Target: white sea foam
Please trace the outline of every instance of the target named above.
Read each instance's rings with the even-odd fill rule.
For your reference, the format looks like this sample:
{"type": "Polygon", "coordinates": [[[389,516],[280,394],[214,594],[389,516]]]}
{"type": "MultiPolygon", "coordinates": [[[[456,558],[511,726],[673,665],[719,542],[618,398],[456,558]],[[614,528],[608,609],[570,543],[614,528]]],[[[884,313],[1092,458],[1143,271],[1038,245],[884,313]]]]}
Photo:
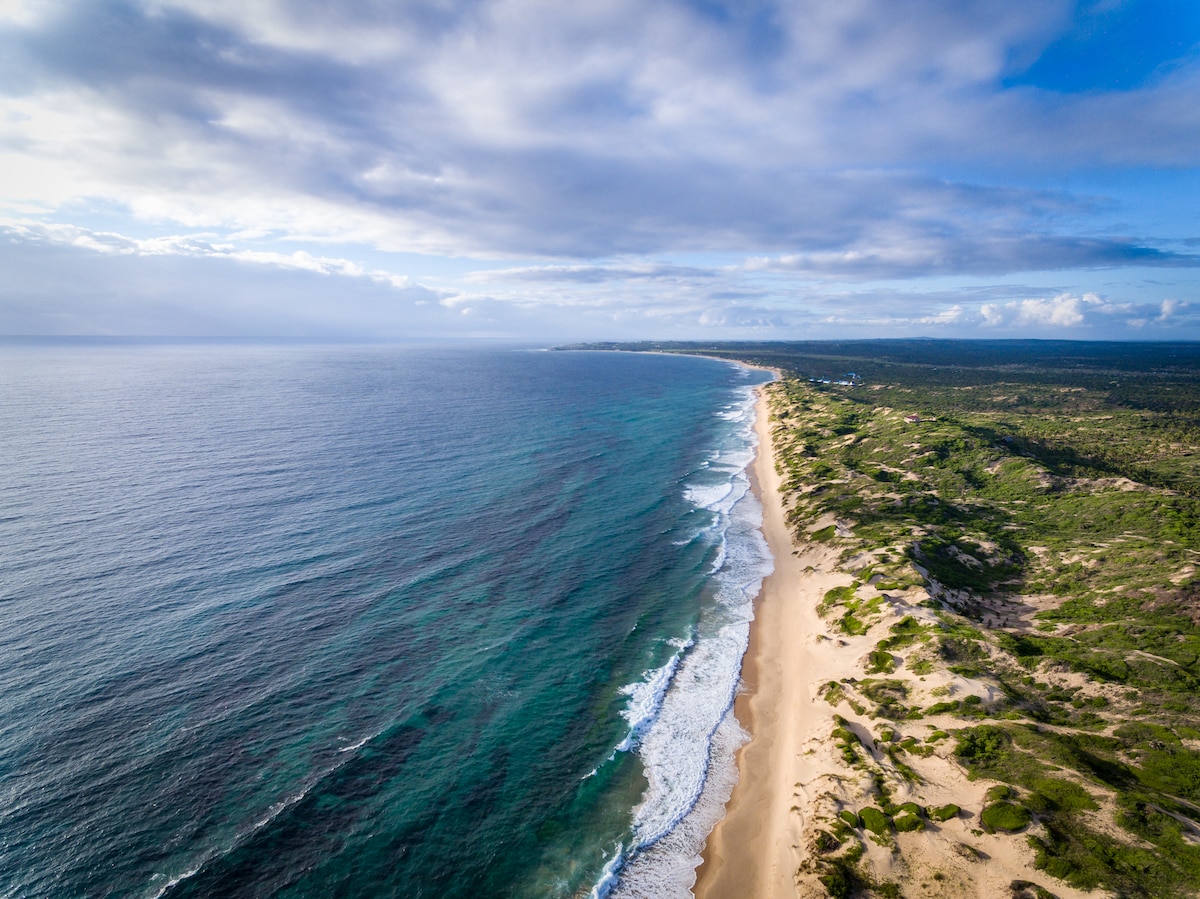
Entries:
{"type": "Polygon", "coordinates": [[[690,502],[700,508],[712,511],[718,511],[722,503],[732,492],[733,486],[731,482],[724,481],[713,484],[698,485],[689,485],[685,490],[685,498],[690,502]]]}
{"type": "Polygon", "coordinates": [[[355,743],[339,748],[338,753],[356,752],[362,748],[372,740],[381,735],[384,731],[380,730],[363,737],[355,743]]]}
{"type": "Polygon", "coordinates": [[[619,890],[610,891],[614,899],[661,899],[665,897],[692,897],[691,888],[695,881],[695,871],[701,860],[699,852],[706,838],[723,814],[725,806],[737,780],[735,752],[749,737],[732,714],[727,714],[713,737],[708,776],[702,797],[674,829],[653,846],[634,855],[620,872],[619,890]]]}
{"type": "Polygon", "coordinates": [[[668,662],[659,668],[645,672],[642,680],[624,687],[621,692],[629,697],[629,702],[622,715],[630,724],[629,732],[615,750],[619,752],[627,752],[639,744],[642,735],[658,715],[664,698],[681,661],[687,651],[693,644],[692,639],[671,641],[677,650],[668,662]]]}
{"type": "Polygon", "coordinates": [[[725,566],[727,558],[726,544],[723,539],[717,547],[717,554],[712,563],[709,573],[710,575],[718,573],[725,566]]]}
{"type": "MultiPolygon", "coordinates": [[[[630,698],[622,714],[630,726],[626,736],[614,748],[604,762],[612,761],[619,752],[627,752],[637,747],[643,733],[659,713],[664,698],[680,662],[686,652],[693,644],[693,639],[669,641],[677,650],[665,665],[645,671],[641,680],[623,687],[620,692],[630,698]]],[[[584,776],[585,780],[598,774],[599,766],[584,776]]],[[[615,857],[612,864],[618,864],[620,859],[615,857]]]]}
{"type": "Polygon", "coordinates": [[[618,842],[614,853],[607,861],[602,870],[599,878],[589,894],[589,899],[607,899],[616,885],[620,868],[625,859],[624,846],[618,842]]]}
{"type": "Polygon", "coordinates": [[[747,737],[731,712],[753,616],[753,600],[774,565],[761,532],[762,508],[750,489],[745,467],[753,458],[756,442],[753,429],[754,395],[748,387],[729,413],[733,425],[712,464],[700,474],[705,483],[687,485],[684,496],[693,504],[715,514],[709,537],[718,551],[711,576],[715,601],[702,615],[693,644],[629,689],[631,701],[626,715],[638,737],[631,745],[641,757],[648,785],[634,813],[632,845],[610,859],[591,896],[598,898],[689,896],[704,839],[720,816],[736,778],[733,753],[747,737]],[[724,475],[722,484],[712,482],[716,471],[724,475]]]}

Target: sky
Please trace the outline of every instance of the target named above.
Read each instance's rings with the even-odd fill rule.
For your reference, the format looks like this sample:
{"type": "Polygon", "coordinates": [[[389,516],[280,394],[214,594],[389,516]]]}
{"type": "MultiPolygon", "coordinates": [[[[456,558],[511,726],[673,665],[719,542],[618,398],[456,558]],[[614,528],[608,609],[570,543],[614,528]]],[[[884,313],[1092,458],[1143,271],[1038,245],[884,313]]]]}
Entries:
{"type": "Polygon", "coordinates": [[[944,337],[1200,340],[1200,4],[1192,0],[653,0],[0,0],[0,334],[418,338],[484,337],[550,340],[944,337]]]}

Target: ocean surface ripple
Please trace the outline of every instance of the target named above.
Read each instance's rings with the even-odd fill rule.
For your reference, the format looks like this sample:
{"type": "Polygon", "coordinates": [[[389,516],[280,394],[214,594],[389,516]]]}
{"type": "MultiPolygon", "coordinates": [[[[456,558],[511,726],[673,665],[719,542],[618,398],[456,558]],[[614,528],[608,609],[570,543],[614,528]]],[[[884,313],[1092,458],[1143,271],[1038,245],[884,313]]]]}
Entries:
{"type": "Polygon", "coordinates": [[[743,734],[729,713],[758,584],[770,567],[744,468],[753,454],[751,387],[762,375],[713,360],[503,348],[332,346],[286,344],[50,341],[6,344],[0,354],[0,610],[0,897],[401,896],[687,896],[698,848],[733,783],[732,754],[743,734]]]}

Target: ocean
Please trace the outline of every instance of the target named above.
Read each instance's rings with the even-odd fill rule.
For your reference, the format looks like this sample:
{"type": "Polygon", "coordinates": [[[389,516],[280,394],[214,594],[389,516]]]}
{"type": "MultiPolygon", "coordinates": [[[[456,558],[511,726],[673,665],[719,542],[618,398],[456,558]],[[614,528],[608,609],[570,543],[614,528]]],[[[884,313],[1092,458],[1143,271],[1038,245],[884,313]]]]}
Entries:
{"type": "Polygon", "coordinates": [[[766,374],[711,359],[487,346],[354,346],[97,340],[4,343],[0,359],[0,897],[687,897],[699,848],[733,785],[732,753],[745,737],[730,713],[756,592],[772,565],[745,470],[754,453],[752,389],[766,374]]]}

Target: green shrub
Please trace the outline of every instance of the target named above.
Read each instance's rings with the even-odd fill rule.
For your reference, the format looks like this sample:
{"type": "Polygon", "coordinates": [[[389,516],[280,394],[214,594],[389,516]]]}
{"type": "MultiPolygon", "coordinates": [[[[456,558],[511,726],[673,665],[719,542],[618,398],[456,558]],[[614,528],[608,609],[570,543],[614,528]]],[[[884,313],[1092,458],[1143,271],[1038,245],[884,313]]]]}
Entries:
{"type": "Polygon", "coordinates": [[[980,820],[983,828],[989,832],[1015,833],[1027,827],[1032,819],[1029,810],[1006,801],[1001,801],[985,807],[981,814],[980,820]]]}
{"type": "Polygon", "coordinates": [[[904,719],[908,714],[909,710],[901,702],[908,697],[908,687],[903,681],[891,679],[870,679],[859,682],[859,688],[864,697],[879,705],[877,712],[880,716],[894,720],[904,719]]]}
{"type": "Polygon", "coordinates": [[[844,870],[839,866],[834,866],[827,873],[820,875],[819,879],[829,896],[833,899],[848,899],[852,894],[852,888],[844,870]]]}
{"type": "Polygon", "coordinates": [[[1008,730],[994,725],[982,725],[958,731],[955,755],[968,771],[970,777],[975,778],[981,776],[1020,783],[1041,775],[1046,767],[1038,758],[1047,758],[1048,752],[1038,752],[1038,757],[1025,753],[1015,751],[1012,746],[1014,735],[1034,736],[1019,729],[1008,730]]]}
{"type": "MultiPolygon", "coordinates": [[[[885,651],[902,648],[912,644],[923,638],[924,627],[912,616],[906,616],[891,627],[892,636],[878,643],[877,649],[885,651]]],[[[902,589],[899,584],[886,584],[878,582],[874,585],[878,591],[902,589]]]]}
{"type": "Polygon", "coordinates": [[[893,823],[898,832],[910,832],[923,830],[925,827],[925,821],[920,817],[913,814],[905,814],[894,818],[893,823]]]}
{"type": "Polygon", "coordinates": [[[840,716],[835,716],[836,725],[831,734],[832,739],[836,742],[841,750],[843,759],[847,765],[853,766],[858,763],[859,759],[856,747],[861,746],[861,742],[857,735],[846,727],[847,721],[840,716]]]}
{"type": "Polygon", "coordinates": [[[851,586],[838,586],[826,591],[823,597],[823,605],[830,606],[845,603],[855,599],[855,587],[851,586]]]}
{"type": "Polygon", "coordinates": [[[834,835],[825,830],[818,830],[814,839],[814,848],[821,853],[829,853],[834,851],[841,845],[841,841],[834,835]]]}
{"type": "Polygon", "coordinates": [[[948,804],[938,807],[929,807],[927,810],[928,817],[932,820],[939,822],[943,822],[957,817],[961,811],[960,807],[954,804],[948,804]]]}
{"type": "Polygon", "coordinates": [[[1002,801],[1012,799],[1016,797],[1016,793],[1010,785],[1003,784],[999,784],[989,788],[985,797],[986,801],[991,802],[1002,801]]]}
{"type": "Polygon", "coordinates": [[[847,824],[855,828],[862,826],[861,818],[852,810],[846,809],[839,812],[838,817],[847,824]]]}
{"type": "Polygon", "coordinates": [[[876,650],[869,653],[869,663],[866,674],[888,674],[893,672],[896,667],[895,659],[890,653],[885,651],[876,650]]]}
{"type": "Polygon", "coordinates": [[[858,814],[864,828],[878,836],[883,836],[888,832],[889,824],[887,816],[879,809],[872,807],[863,808],[858,814]]]}
{"type": "Polygon", "coordinates": [[[1082,787],[1073,782],[1055,778],[1046,777],[1035,779],[1029,784],[1033,791],[1032,795],[1027,799],[1027,804],[1035,811],[1041,813],[1052,811],[1070,812],[1084,810],[1092,811],[1100,808],[1092,796],[1082,787]]]}
{"type": "Polygon", "coordinates": [[[1053,893],[1038,885],[1029,881],[1017,879],[1012,881],[1009,888],[1011,892],[1013,899],[1056,899],[1053,893]]]}
{"type": "Polygon", "coordinates": [[[858,843],[855,848],[838,857],[820,860],[819,879],[829,896],[839,899],[848,899],[852,896],[862,894],[868,887],[856,868],[862,853],[862,845],[858,843]]]}
{"type": "Polygon", "coordinates": [[[1164,747],[1141,752],[1141,769],[1135,773],[1144,784],[1158,790],[1195,801],[1200,800],[1200,752],[1179,748],[1168,744],[1164,747]]]}
{"type": "Polygon", "coordinates": [[[845,634],[851,636],[865,635],[868,629],[866,624],[856,618],[853,611],[847,611],[838,621],[838,628],[845,634]]]}
{"type": "Polygon", "coordinates": [[[1042,656],[1044,652],[1041,646],[1033,639],[1023,636],[1001,633],[998,638],[999,645],[1005,650],[1023,660],[1033,660],[1037,657],[1042,656]]]}

